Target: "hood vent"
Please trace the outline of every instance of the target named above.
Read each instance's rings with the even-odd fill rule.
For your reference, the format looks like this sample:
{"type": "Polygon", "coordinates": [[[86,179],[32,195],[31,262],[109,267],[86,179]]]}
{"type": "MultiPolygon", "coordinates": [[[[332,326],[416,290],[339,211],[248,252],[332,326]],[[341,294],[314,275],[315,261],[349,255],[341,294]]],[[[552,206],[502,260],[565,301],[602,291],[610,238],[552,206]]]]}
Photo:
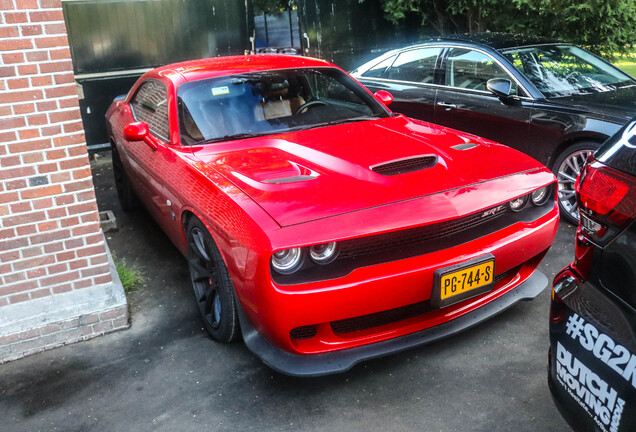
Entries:
{"type": "Polygon", "coordinates": [[[419,156],[406,158],[371,166],[370,169],[379,174],[389,176],[397,175],[421,170],[433,167],[437,162],[437,157],[433,155],[425,155],[423,156],[419,156]]]}
{"type": "Polygon", "coordinates": [[[471,149],[478,146],[477,145],[477,144],[469,142],[470,143],[464,143],[452,146],[451,148],[455,149],[456,150],[466,150],[471,149]]]}

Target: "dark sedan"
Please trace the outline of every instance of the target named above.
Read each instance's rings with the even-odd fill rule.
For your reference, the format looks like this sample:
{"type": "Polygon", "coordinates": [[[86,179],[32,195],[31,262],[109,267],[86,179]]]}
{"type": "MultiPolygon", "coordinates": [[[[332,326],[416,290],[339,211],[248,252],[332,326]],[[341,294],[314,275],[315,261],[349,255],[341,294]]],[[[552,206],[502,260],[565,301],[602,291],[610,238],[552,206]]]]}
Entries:
{"type": "Polygon", "coordinates": [[[539,38],[497,33],[484,33],[449,37],[388,52],[356,69],[351,73],[373,92],[380,90],[390,91],[394,98],[391,109],[411,117],[440,124],[489,138],[523,151],[551,168],[559,180],[559,202],[563,216],[575,224],[579,219],[574,191],[575,180],[587,157],[636,113],[636,80],[600,58],[577,46],[539,38]]]}
{"type": "Polygon", "coordinates": [[[578,431],[632,432],[636,430],[636,121],[633,121],[605,144],[582,170],[576,187],[581,215],[580,226],[577,232],[574,262],[556,276],[552,296],[550,319],[549,384],[555,401],[566,420],[578,431]]]}

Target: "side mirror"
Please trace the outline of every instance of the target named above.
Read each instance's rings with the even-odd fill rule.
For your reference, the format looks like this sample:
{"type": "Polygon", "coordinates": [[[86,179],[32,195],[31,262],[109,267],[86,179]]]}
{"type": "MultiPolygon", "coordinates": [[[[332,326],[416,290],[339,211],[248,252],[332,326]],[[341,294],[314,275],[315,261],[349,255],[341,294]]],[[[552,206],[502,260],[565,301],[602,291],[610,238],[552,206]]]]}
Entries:
{"type": "Polygon", "coordinates": [[[500,99],[506,99],[510,98],[512,85],[511,81],[507,79],[498,78],[494,78],[487,81],[486,85],[487,89],[500,99]]]}
{"type": "Polygon", "coordinates": [[[134,122],[129,124],[125,127],[123,132],[126,139],[130,141],[144,141],[151,149],[155,150],[159,147],[150,134],[148,124],[144,122],[134,122]]]}
{"type": "Polygon", "coordinates": [[[386,91],[380,90],[374,93],[374,94],[385,106],[389,106],[393,101],[394,100],[392,95],[388,92],[386,91]]]}

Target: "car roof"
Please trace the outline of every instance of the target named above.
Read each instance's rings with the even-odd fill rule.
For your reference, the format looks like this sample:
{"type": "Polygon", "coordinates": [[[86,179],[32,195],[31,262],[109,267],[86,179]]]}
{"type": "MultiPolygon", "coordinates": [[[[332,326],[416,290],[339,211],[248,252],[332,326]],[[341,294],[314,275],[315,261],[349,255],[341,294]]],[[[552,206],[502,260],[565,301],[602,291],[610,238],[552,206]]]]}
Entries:
{"type": "Polygon", "coordinates": [[[218,57],[187,61],[158,67],[146,73],[146,78],[157,77],[164,77],[175,80],[179,77],[185,81],[191,81],[219,76],[244,73],[256,71],[308,67],[335,67],[331,63],[314,58],[284,55],[244,55],[242,56],[234,56],[218,57]]]}
{"type": "Polygon", "coordinates": [[[480,33],[451,34],[428,39],[417,45],[425,45],[434,42],[440,42],[444,43],[453,42],[458,42],[484,46],[497,50],[527,46],[559,43],[558,40],[543,37],[517,34],[494,32],[484,32],[480,33]]]}

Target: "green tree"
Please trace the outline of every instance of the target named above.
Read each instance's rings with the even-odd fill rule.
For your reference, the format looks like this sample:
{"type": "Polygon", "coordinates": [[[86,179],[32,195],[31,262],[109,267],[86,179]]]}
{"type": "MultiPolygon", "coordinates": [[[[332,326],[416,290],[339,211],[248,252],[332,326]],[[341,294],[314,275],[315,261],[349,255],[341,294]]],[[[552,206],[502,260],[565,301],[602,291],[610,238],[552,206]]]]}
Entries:
{"type": "Polygon", "coordinates": [[[253,0],[254,11],[255,15],[259,15],[265,13],[274,13],[281,12],[287,10],[291,8],[295,5],[295,0],[253,0]]]}
{"type": "Polygon", "coordinates": [[[387,19],[392,23],[397,24],[409,17],[417,16],[421,21],[422,33],[429,34],[433,33],[442,34],[458,32],[499,31],[514,32],[551,37],[585,46],[598,53],[610,54],[630,52],[636,40],[636,1],[631,0],[427,0],[380,0],[387,19]]]}

